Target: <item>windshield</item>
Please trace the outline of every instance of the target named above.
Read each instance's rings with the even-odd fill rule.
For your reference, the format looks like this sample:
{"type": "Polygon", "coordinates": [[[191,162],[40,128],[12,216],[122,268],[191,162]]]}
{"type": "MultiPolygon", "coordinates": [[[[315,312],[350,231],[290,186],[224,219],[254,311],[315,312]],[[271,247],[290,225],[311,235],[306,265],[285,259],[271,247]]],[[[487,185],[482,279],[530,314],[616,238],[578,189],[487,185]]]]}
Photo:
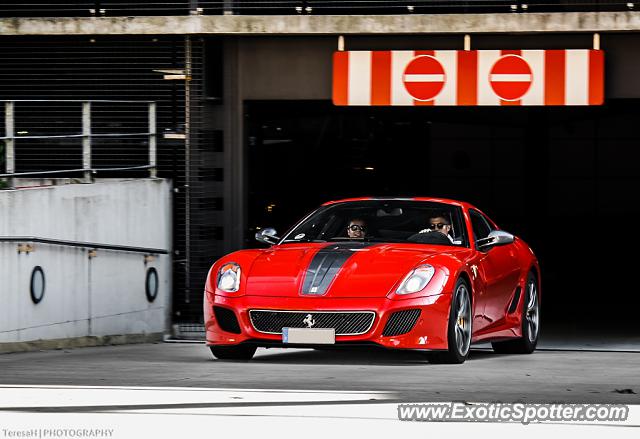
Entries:
{"type": "Polygon", "coordinates": [[[461,208],[443,203],[407,200],[365,200],[339,203],[321,207],[292,229],[280,243],[299,242],[356,241],[391,242],[406,242],[458,246],[468,246],[461,208]]]}

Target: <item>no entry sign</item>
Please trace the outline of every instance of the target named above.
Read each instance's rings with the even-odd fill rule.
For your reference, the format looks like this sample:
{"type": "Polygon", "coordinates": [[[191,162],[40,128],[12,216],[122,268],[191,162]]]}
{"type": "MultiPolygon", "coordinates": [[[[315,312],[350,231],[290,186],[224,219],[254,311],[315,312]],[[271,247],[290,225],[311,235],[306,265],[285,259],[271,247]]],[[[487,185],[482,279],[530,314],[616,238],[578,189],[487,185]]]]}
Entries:
{"type": "Polygon", "coordinates": [[[498,59],[491,69],[489,77],[489,81],[494,92],[503,100],[510,101],[514,101],[519,99],[526,94],[531,86],[533,80],[533,76],[531,68],[527,62],[520,56],[508,54],[498,59]]]}
{"type": "Polygon", "coordinates": [[[428,101],[432,100],[440,93],[444,86],[446,79],[445,71],[442,65],[434,56],[422,55],[413,59],[407,66],[404,72],[403,79],[404,85],[408,93],[415,99],[419,101],[428,101]]]}

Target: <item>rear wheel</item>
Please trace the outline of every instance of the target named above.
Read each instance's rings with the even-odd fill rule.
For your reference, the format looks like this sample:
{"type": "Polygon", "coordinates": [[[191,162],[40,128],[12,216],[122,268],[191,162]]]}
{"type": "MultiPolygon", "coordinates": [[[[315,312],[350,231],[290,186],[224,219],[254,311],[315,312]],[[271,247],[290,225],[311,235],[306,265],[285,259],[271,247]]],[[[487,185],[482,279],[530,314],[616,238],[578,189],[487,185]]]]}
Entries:
{"type": "Polygon", "coordinates": [[[498,353],[510,353],[531,354],[535,349],[539,338],[540,322],[540,307],[537,280],[534,273],[530,272],[527,279],[527,283],[525,289],[526,291],[523,303],[522,328],[522,337],[518,339],[491,343],[494,351],[498,353]]]}
{"type": "Polygon", "coordinates": [[[469,351],[472,333],[471,302],[471,294],[470,289],[467,283],[464,279],[460,278],[456,283],[451,303],[450,313],[448,323],[448,347],[447,351],[433,352],[429,354],[429,361],[435,363],[441,363],[458,364],[462,363],[467,359],[469,351]]]}
{"type": "Polygon", "coordinates": [[[217,359],[226,360],[240,360],[247,361],[251,359],[254,355],[258,347],[254,345],[245,344],[240,345],[230,346],[209,346],[212,353],[217,359]]]}

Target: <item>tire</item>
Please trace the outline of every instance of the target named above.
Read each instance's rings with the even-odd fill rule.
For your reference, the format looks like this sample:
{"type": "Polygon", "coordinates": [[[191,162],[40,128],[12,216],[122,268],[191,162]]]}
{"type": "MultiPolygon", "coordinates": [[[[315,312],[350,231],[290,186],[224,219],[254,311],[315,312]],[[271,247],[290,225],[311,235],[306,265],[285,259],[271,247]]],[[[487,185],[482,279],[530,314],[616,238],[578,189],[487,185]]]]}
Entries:
{"type": "Polygon", "coordinates": [[[527,278],[527,282],[525,288],[525,296],[523,301],[522,318],[522,337],[517,339],[497,342],[492,342],[493,350],[497,353],[522,354],[531,354],[536,348],[539,337],[540,329],[540,303],[538,289],[537,279],[534,273],[530,272],[527,278]]]}
{"type": "Polygon", "coordinates": [[[210,346],[210,349],[214,357],[221,360],[236,360],[247,361],[251,360],[257,350],[257,346],[248,344],[240,344],[242,345],[228,346],[210,346]]]}
{"type": "Polygon", "coordinates": [[[434,352],[429,353],[429,362],[434,363],[461,364],[468,358],[472,333],[471,291],[469,285],[464,279],[460,278],[456,283],[452,297],[447,329],[448,350],[444,351],[434,352]]]}

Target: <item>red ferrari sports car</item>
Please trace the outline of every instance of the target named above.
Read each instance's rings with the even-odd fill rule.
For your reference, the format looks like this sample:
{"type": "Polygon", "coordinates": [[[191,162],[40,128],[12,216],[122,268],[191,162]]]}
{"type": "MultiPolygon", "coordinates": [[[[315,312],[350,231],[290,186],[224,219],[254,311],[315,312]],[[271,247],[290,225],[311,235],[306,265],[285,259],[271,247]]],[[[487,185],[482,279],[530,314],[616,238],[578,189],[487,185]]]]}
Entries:
{"type": "Polygon", "coordinates": [[[255,237],[271,248],[236,251],[213,263],[205,285],[204,314],[207,344],[216,358],[250,360],[258,347],[322,347],[373,344],[389,348],[428,351],[430,361],[460,363],[467,359],[471,342],[490,341],[496,353],[532,353],[539,337],[540,269],[534,253],[524,241],[500,229],[482,212],[468,203],[437,198],[356,198],[326,203],[306,217],[280,238],[274,229],[264,229],[255,237]]]}

